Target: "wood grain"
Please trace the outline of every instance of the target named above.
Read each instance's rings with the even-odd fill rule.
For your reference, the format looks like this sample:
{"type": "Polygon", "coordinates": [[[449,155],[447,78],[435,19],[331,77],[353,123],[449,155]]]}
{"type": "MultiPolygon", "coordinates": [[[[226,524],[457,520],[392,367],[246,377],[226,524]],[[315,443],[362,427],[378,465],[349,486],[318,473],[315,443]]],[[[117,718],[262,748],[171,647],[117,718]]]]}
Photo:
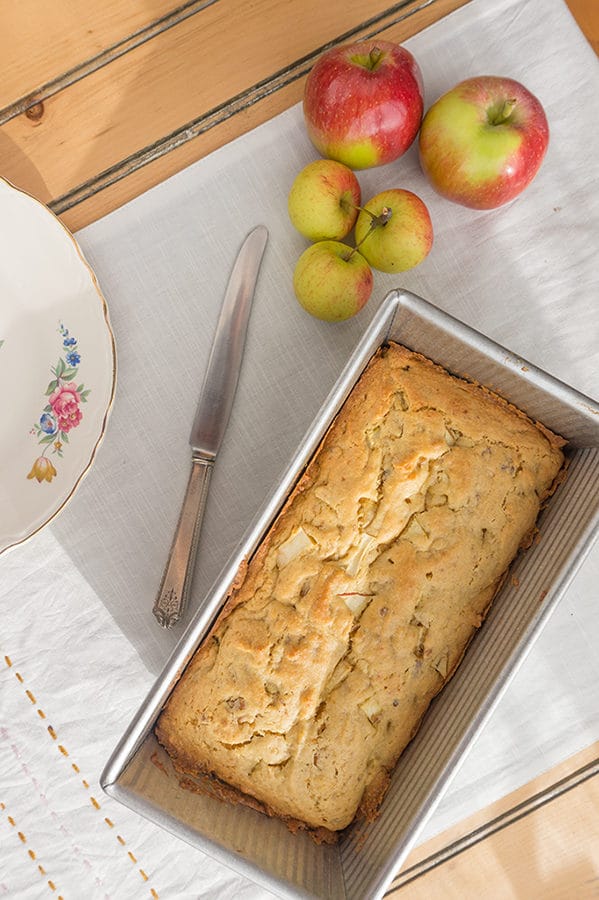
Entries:
{"type": "Polygon", "coordinates": [[[595,0],[567,0],[567,4],[572,14],[591,45],[597,54],[599,54],[599,3],[595,0]]]}
{"type": "Polygon", "coordinates": [[[117,53],[119,45],[129,46],[135,34],[141,40],[146,39],[149,26],[182,6],[185,0],[135,0],[131,3],[120,0],[104,0],[100,3],[91,4],[85,0],[54,0],[50,3],[42,3],[37,0],[21,0],[14,2],[2,2],[0,37],[0,58],[2,62],[2,76],[0,80],[0,111],[35,93],[43,96],[44,86],[85,65],[89,67],[95,59],[100,66],[102,56],[112,51],[117,53]]]}
{"type": "MultiPolygon", "coordinates": [[[[221,129],[220,140],[198,141],[198,137],[216,126],[206,118],[231,119],[231,109],[222,109],[227,104],[234,104],[233,112],[250,109],[262,97],[271,99],[235,121],[235,134],[249,129],[300,99],[304,76],[320,51],[331,43],[376,33],[401,41],[466,0],[411,0],[389,6],[387,0],[370,0],[366,20],[364,0],[346,0],[341,34],[338,6],[322,5],[319,0],[302,0],[302,16],[297,17],[295,0],[257,0],[243,5],[243,27],[234,30],[227,43],[227,52],[215,52],[241,4],[232,0],[219,0],[132,50],[5,123],[0,130],[0,155],[3,175],[63,213],[101,187],[123,179],[158,157],[193,139],[193,148],[157,167],[155,176],[148,170],[124,191],[113,191],[109,202],[116,206],[231,138],[232,128],[221,129]],[[245,104],[243,94],[250,87],[258,94],[245,104]],[[289,46],[290,22],[294,23],[292,53],[289,46]],[[291,88],[282,94],[279,87],[287,81],[291,88]],[[82,185],[86,188],[71,198],[71,193],[82,185]]],[[[74,229],[106,212],[105,197],[95,211],[89,203],[87,215],[63,216],[69,226],[74,229]]]]}
{"type": "MultiPolygon", "coordinates": [[[[301,100],[305,77],[313,61],[311,57],[306,60],[299,60],[266,83],[228,103],[226,107],[209,112],[185,128],[182,143],[178,142],[179,134],[169,135],[161,145],[149,147],[147,153],[136,154],[124,161],[117,171],[101,174],[94,184],[84,186],[77,194],[57,199],[51,205],[71,229],[75,230],[100,217],[233,139],[251,130],[301,100]],[[194,136],[187,141],[190,130],[194,136]]],[[[432,6],[410,3],[398,15],[386,16],[375,25],[377,33],[382,38],[401,42],[436,20],[437,10],[432,6]]],[[[468,0],[442,0],[445,10],[463,5],[468,0]]],[[[373,33],[373,25],[356,31],[356,39],[373,33]]]]}
{"type": "Polygon", "coordinates": [[[599,895],[599,741],[555,768],[419,847],[411,853],[386,896],[391,900],[511,900],[591,900],[599,895]]]}

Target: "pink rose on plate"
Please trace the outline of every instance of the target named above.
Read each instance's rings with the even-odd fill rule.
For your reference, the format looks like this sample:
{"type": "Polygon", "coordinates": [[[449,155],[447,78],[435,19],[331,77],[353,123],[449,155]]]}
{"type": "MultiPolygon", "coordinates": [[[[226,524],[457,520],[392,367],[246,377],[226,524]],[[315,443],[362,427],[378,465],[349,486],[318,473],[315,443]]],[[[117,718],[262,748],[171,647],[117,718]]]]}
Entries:
{"type": "Polygon", "coordinates": [[[82,413],[79,405],[81,398],[74,382],[70,382],[62,385],[59,385],[49,398],[49,403],[57,420],[59,430],[67,432],[78,425],[82,418],[82,413]]]}

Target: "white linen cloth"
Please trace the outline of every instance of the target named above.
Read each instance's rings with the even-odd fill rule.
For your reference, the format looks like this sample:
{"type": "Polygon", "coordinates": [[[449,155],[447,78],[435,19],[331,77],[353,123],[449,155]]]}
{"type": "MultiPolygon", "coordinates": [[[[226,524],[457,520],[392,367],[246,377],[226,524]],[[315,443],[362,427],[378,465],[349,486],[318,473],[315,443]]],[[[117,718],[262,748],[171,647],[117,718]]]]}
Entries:
{"type": "MultiPolygon", "coordinates": [[[[118,350],[118,384],[114,408],[95,464],[60,518],[33,539],[0,558],[0,897],[179,898],[266,898],[266,892],[102,795],[96,779],[180,633],[160,630],[150,612],[173,533],[189,469],[188,434],[224,288],[238,245],[251,226],[263,221],[271,232],[252,314],[241,381],[225,441],[214,472],[196,571],[192,608],[198,604],[279,477],[386,291],[398,285],[414,291],[590,396],[599,396],[599,283],[596,258],[599,229],[599,167],[599,63],[561,0],[475,0],[407,42],[423,69],[427,105],[456,82],[475,74],[504,74],[521,81],[543,101],[551,126],[551,146],[537,179],[517,201],[497,211],[476,213],[436,197],[420,173],[415,147],[394,165],[359,173],[364,200],[386,187],[405,187],[418,193],[429,206],[435,229],[434,251],[420,267],[399,277],[376,274],[374,296],[359,317],[339,325],[323,324],[304,313],[293,298],[291,280],[295,260],[306,244],[287,221],[286,196],[295,174],[316,155],[306,136],[299,105],[235,141],[76,235],[96,273],[108,302],[118,350]]],[[[599,739],[597,584],[599,580],[599,549],[596,545],[464,762],[421,839],[431,836],[599,739]]]]}

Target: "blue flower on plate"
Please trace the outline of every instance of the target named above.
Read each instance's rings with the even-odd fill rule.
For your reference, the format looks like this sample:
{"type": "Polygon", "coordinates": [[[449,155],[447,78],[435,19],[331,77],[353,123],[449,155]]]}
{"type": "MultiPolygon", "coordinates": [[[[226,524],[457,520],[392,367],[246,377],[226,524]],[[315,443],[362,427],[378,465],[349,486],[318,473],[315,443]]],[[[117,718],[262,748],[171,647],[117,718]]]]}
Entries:
{"type": "Polygon", "coordinates": [[[76,338],[70,337],[65,337],[63,341],[63,346],[66,348],[73,346],[77,343],[77,342],[76,338]]]}
{"type": "Polygon", "coordinates": [[[52,415],[44,412],[40,418],[40,427],[43,432],[47,434],[54,434],[57,430],[57,424],[56,419],[52,415]]]}
{"type": "Polygon", "coordinates": [[[81,360],[80,354],[75,351],[71,351],[66,354],[66,361],[70,366],[74,367],[78,366],[81,360]]]}

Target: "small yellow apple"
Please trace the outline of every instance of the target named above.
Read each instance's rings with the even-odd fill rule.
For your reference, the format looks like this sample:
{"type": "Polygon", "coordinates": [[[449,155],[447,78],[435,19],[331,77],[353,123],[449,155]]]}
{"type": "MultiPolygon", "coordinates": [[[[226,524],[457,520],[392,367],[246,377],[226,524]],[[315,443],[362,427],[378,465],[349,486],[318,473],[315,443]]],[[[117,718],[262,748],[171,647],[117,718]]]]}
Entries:
{"type": "Polygon", "coordinates": [[[324,159],[312,162],[303,168],[294,180],[288,198],[288,211],[291,222],[302,235],[312,241],[331,239],[340,240],[350,232],[356,220],[361,199],[360,185],[353,171],[346,166],[333,160],[324,159]]]}
{"type": "Polygon", "coordinates": [[[370,267],[364,258],[357,250],[337,241],[320,241],[307,248],[300,257],[295,268],[293,283],[296,296],[302,307],[313,316],[326,321],[340,321],[350,318],[362,309],[371,295],[373,284],[373,275],[370,267]]]}

